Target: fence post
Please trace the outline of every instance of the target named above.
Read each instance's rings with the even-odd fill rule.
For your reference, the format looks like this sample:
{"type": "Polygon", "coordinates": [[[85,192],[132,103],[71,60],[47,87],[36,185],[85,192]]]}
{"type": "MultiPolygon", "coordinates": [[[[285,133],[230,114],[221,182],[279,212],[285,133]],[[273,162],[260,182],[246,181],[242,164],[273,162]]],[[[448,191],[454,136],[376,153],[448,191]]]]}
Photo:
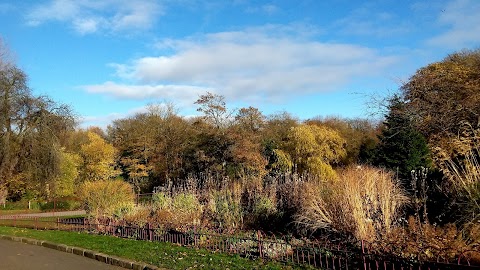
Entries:
{"type": "Polygon", "coordinates": [[[197,242],[198,244],[197,238],[197,234],[196,225],[194,225],[193,229],[194,245],[195,249],[197,246],[197,242]]]}
{"type": "Polygon", "coordinates": [[[262,258],[263,258],[262,245],[261,235],[261,231],[259,229],[257,232],[258,247],[259,257],[262,258]]]}
{"type": "Polygon", "coordinates": [[[147,223],[147,227],[149,239],[149,241],[153,241],[153,233],[152,228],[150,224],[151,223],[147,223]]]}
{"type": "Polygon", "coordinates": [[[361,246],[362,258],[364,266],[364,270],[367,270],[367,265],[366,261],[365,252],[364,240],[361,240],[361,246]]]}

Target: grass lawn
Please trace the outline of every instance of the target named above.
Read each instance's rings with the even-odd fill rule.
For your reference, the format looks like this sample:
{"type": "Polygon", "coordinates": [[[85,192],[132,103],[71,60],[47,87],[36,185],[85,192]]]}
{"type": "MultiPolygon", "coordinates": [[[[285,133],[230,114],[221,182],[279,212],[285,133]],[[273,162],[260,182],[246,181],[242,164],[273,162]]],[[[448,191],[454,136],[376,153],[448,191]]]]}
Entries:
{"type": "Polygon", "coordinates": [[[40,213],[43,211],[36,209],[28,210],[30,209],[23,209],[9,210],[5,210],[0,207],[0,215],[8,215],[23,214],[40,213]]]}
{"type": "Polygon", "coordinates": [[[40,240],[45,240],[53,242],[92,250],[107,254],[143,262],[170,269],[279,269],[313,269],[307,266],[298,266],[286,265],[281,263],[252,260],[230,255],[210,252],[205,250],[187,248],[168,243],[141,241],[132,240],[100,235],[95,235],[84,233],[47,230],[46,231],[18,228],[0,226],[0,234],[32,238],[40,240]]]}

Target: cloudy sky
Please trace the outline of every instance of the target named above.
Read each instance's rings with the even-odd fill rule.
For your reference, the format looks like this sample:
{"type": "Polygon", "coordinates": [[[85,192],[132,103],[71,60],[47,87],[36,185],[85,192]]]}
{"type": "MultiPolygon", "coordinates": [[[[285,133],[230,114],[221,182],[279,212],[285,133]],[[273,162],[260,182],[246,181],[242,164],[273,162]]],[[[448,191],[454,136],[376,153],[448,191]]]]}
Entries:
{"type": "Polygon", "coordinates": [[[95,125],[106,126],[112,119],[125,117],[142,111],[147,104],[168,102],[175,104],[181,114],[187,116],[196,114],[195,100],[206,91],[224,95],[230,108],[257,107],[266,114],[287,111],[302,119],[331,115],[347,117],[367,117],[369,113],[366,105],[372,97],[392,93],[419,68],[435,61],[439,61],[452,52],[480,47],[480,0],[436,0],[424,1],[402,0],[353,1],[347,0],[285,0],[281,1],[229,0],[19,0],[0,0],[0,36],[15,55],[16,62],[29,76],[29,83],[35,95],[48,95],[57,101],[71,105],[82,119],[82,126],[95,125]]]}

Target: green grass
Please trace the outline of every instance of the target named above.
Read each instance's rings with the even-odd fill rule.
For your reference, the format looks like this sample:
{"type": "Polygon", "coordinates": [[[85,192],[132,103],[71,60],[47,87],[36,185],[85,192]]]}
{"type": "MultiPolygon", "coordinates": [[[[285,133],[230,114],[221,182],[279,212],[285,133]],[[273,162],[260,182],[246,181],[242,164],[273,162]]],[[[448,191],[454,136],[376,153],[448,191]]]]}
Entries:
{"type": "Polygon", "coordinates": [[[306,266],[295,266],[274,262],[268,262],[257,260],[251,260],[236,256],[232,256],[227,254],[215,253],[200,249],[193,249],[182,247],[168,243],[141,241],[132,240],[100,235],[95,235],[84,233],[44,230],[46,231],[18,228],[0,226],[0,234],[38,239],[92,250],[107,254],[143,262],[170,269],[268,269],[312,269],[306,266]]]}
{"type": "Polygon", "coordinates": [[[13,209],[15,210],[9,209],[2,209],[4,208],[0,206],[0,216],[3,215],[7,215],[24,214],[39,213],[42,211],[38,209],[30,209],[32,210],[26,209],[13,209]]]}

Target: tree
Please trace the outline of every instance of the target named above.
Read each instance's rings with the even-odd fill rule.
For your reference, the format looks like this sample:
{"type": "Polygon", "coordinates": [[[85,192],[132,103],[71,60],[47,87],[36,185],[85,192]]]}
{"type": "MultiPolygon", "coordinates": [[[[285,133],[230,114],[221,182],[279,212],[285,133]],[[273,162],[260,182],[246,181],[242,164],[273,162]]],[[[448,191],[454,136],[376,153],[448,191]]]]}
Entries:
{"type": "Polygon", "coordinates": [[[476,128],[480,127],[480,87],[480,49],[475,50],[468,50],[452,54],[448,56],[442,61],[433,63],[418,70],[401,88],[409,107],[415,117],[415,123],[418,128],[426,137],[429,141],[435,145],[439,142],[438,138],[448,136],[455,136],[463,125],[467,124],[476,128]]]}
{"type": "Polygon", "coordinates": [[[342,165],[346,166],[361,163],[369,163],[371,159],[372,153],[375,146],[378,141],[377,137],[378,135],[378,125],[375,123],[366,119],[344,119],[332,116],[330,117],[317,117],[305,122],[311,125],[326,126],[331,128],[338,132],[345,140],[346,155],[341,161],[342,165]]]}
{"type": "Polygon", "coordinates": [[[392,170],[398,173],[398,177],[403,180],[404,184],[408,185],[411,177],[411,171],[424,167],[427,168],[431,166],[431,162],[429,156],[429,149],[425,138],[420,132],[416,130],[407,109],[408,104],[403,101],[400,96],[395,96],[390,99],[389,111],[385,119],[380,137],[380,141],[377,147],[376,164],[392,170]]]}
{"type": "Polygon", "coordinates": [[[82,181],[94,181],[111,179],[119,175],[119,171],[115,169],[117,152],[113,145],[108,143],[97,134],[92,132],[86,132],[89,140],[87,144],[82,145],[80,154],[83,160],[82,164],[80,168],[80,173],[82,181]]]}
{"type": "Polygon", "coordinates": [[[141,189],[147,190],[164,183],[166,181],[172,179],[182,178],[186,176],[185,155],[187,151],[187,147],[192,143],[191,137],[196,133],[191,130],[191,124],[183,118],[177,115],[174,106],[170,104],[165,105],[149,105],[147,113],[140,113],[126,119],[121,119],[114,121],[112,125],[108,127],[108,136],[114,146],[118,149],[120,158],[119,166],[123,172],[123,177],[134,185],[137,192],[141,189]]]}
{"type": "Polygon", "coordinates": [[[75,188],[77,180],[79,173],[78,169],[80,165],[81,161],[81,157],[75,153],[71,153],[65,152],[65,150],[61,148],[60,157],[60,172],[57,177],[53,178],[52,188],[54,197],[61,197],[72,196],[76,190],[75,188]]]}
{"type": "Polygon", "coordinates": [[[285,146],[285,150],[289,154],[294,165],[299,173],[307,172],[315,174],[325,178],[331,178],[335,177],[335,173],[333,170],[332,165],[341,160],[345,154],[345,140],[334,130],[325,126],[309,125],[304,124],[291,128],[288,137],[288,141],[285,146]]]}
{"type": "Polygon", "coordinates": [[[246,108],[241,108],[235,117],[235,124],[229,128],[228,135],[234,143],[231,148],[231,152],[234,164],[237,173],[245,174],[247,175],[262,176],[266,173],[265,166],[267,165],[267,161],[263,154],[261,133],[263,130],[265,117],[257,108],[251,107],[246,108]]]}
{"type": "Polygon", "coordinates": [[[6,185],[11,198],[18,198],[28,191],[36,195],[48,196],[48,186],[60,173],[60,144],[62,136],[75,128],[75,120],[71,111],[68,106],[58,104],[46,97],[36,97],[32,95],[28,87],[26,74],[7,58],[8,51],[0,40],[0,187],[4,189],[6,185]]]}
{"type": "Polygon", "coordinates": [[[242,108],[238,111],[236,117],[235,115],[235,120],[239,127],[250,132],[255,132],[259,131],[264,127],[265,123],[265,116],[256,108],[250,106],[250,107],[246,108],[242,108]]]}
{"type": "Polygon", "coordinates": [[[200,95],[199,99],[194,103],[200,106],[197,111],[204,113],[204,119],[215,127],[218,128],[223,128],[228,126],[231,117],[234,112],[229,110],[226,107],[225,97],[224,96],[207,92],[206,94],[200,95]]]}
{"type": "Polygon", "coordinates": [[[263,149],[263,155],[268,159],[267,169],[272,173],[284,173],[291,170],[293,165],[289,154],[281,149],[286,143],[288,140],[288,136],[290,129],[299,125],[299,121],[287,112],[281,112],[268,116],[261,133],[263,149]]]}
{"type": "MultiPolygon", "coordinates": [[[[19,149],[19,143],[18,138],[15,133],[15,128],[23,130],[23,125],[17,125],[23,123],[16,122],[16,119],[20,119],[28,109],[25,103],[29,101],[31,95],[26,83],[26,74],[22,71],[12,64],[0,59],[0,136],[1,134],[0,149],[1,153],[0,158],[0,181],[5,181],[5,179],[12,177],[19,159],[16,154],[19,149]]],[[[4,55],[6,50],[0,41],[0,55],[4,55]]]]}

